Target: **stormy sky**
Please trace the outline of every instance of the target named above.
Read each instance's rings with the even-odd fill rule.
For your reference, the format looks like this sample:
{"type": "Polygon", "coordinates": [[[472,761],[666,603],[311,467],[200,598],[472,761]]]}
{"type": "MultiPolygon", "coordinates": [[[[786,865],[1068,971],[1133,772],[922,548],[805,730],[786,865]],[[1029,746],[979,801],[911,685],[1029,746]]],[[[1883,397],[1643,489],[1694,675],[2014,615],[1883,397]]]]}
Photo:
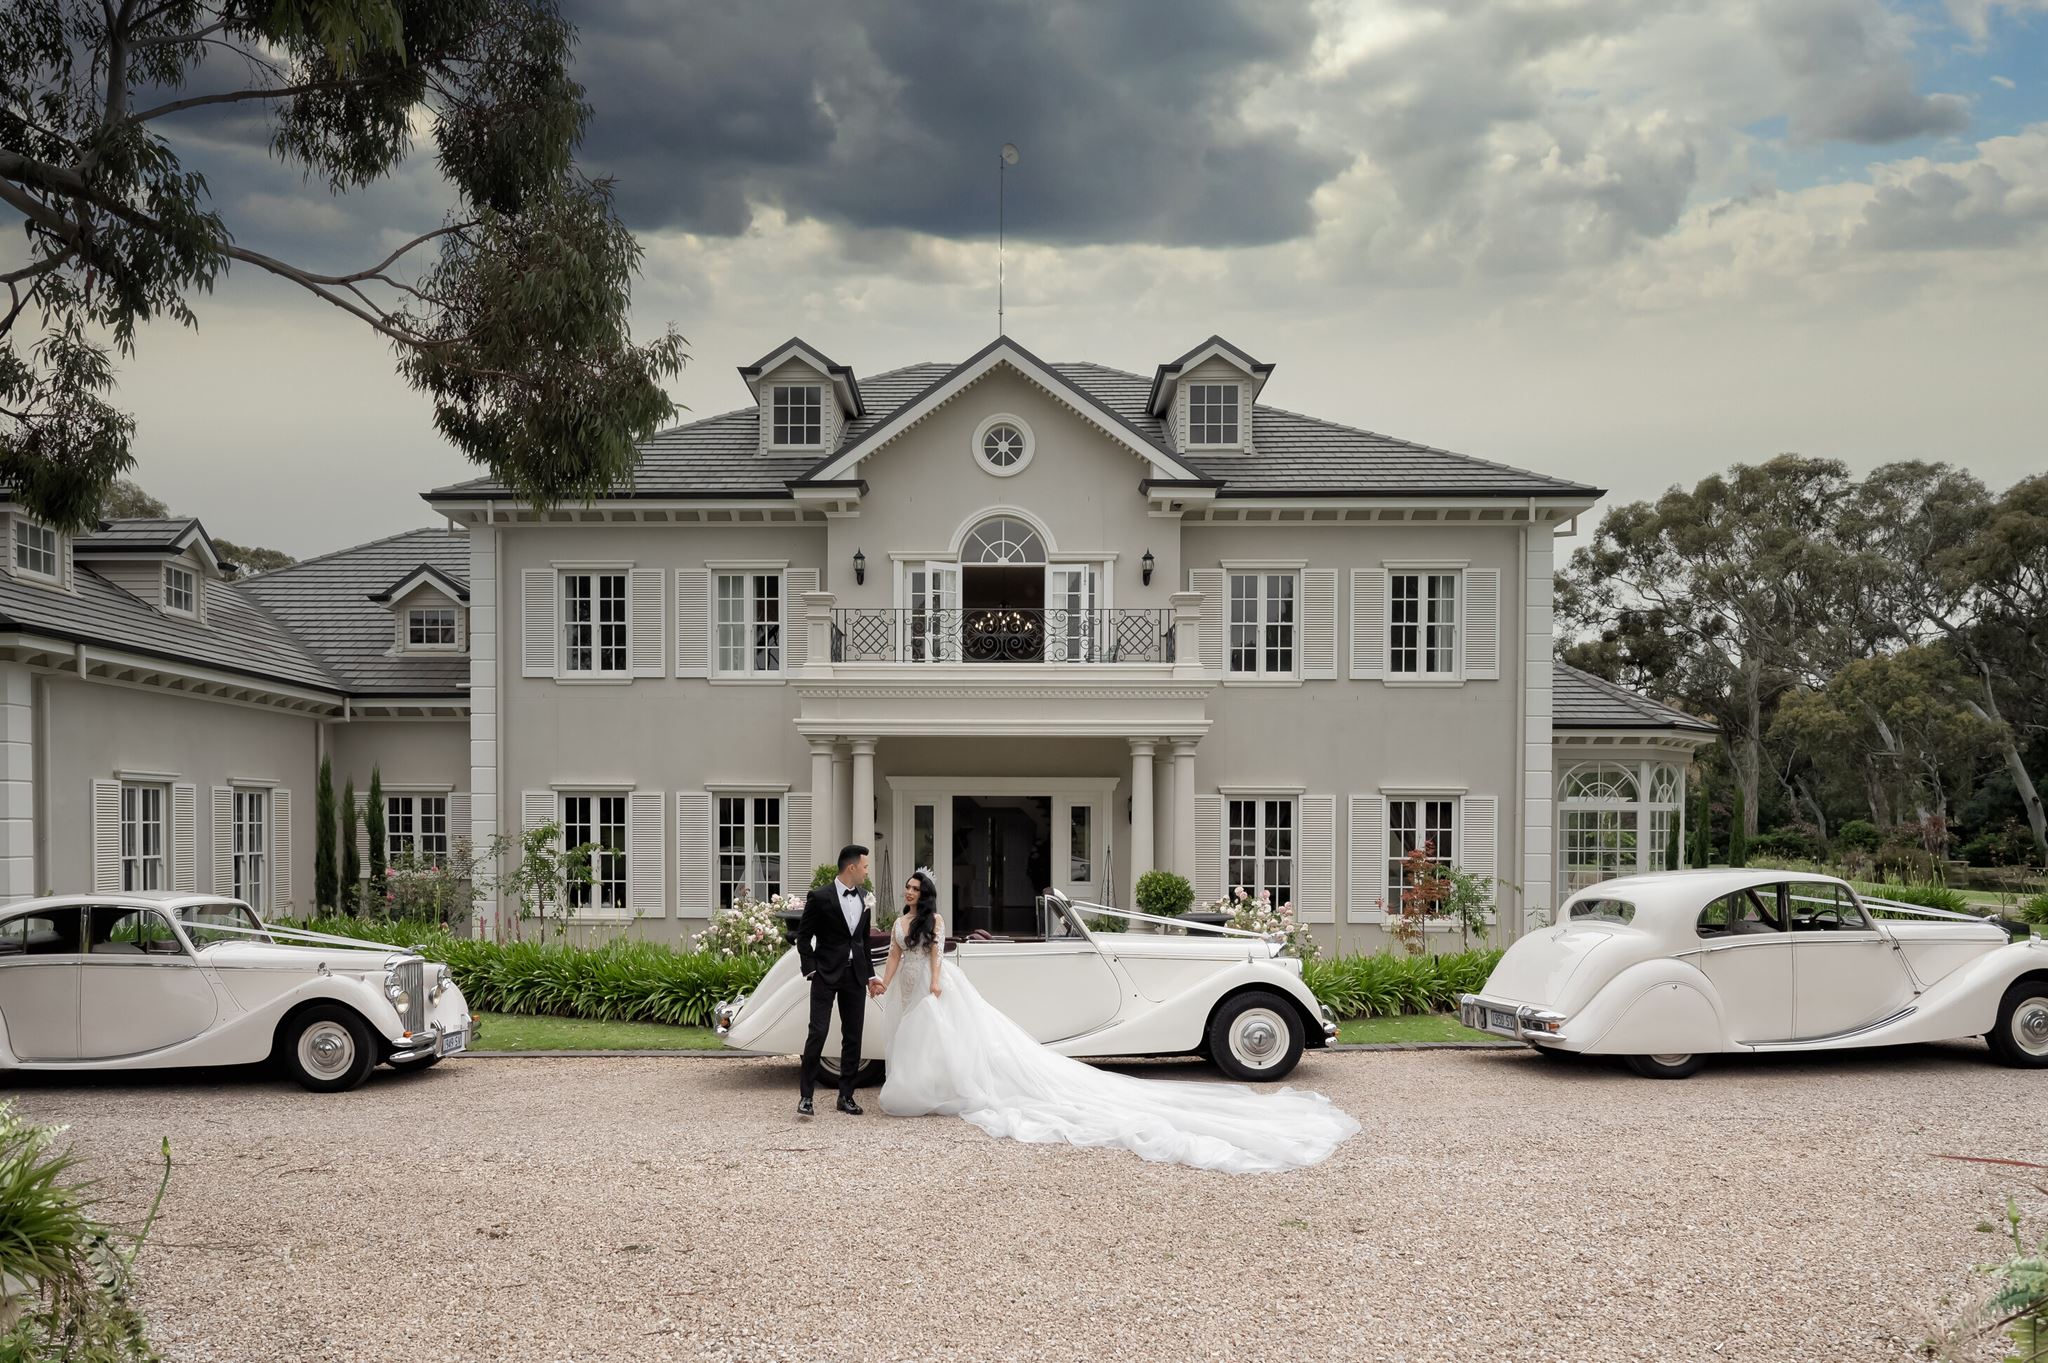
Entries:
{"type": "MultiPolygon", "coordinates": [[[[572,3],[579,75],[597,111],[579,160],[610,177],[647,254],[634,311],[647,333],[675,322],[694,357],[674,393],[700,416],[746,400],[733,369],[794,332],[860,372],[969,354],[995,332],[996,149],[1014,141],[1023,158],[1007,177],[1009,331],[1041,355],[1147,370],[1215,331],[1277,365],[1267,402],[1644,496],[1738,461],[1795,449],[1867,466],[1903,456],[1952,459],[1998,485],[2047,465],[2041,370],[2048,292],[2048,0],[1173,0],[866,0],[832,3],[572,3]]],[[[312,553],[431,521],[418,490],[468,475],[374,337],[330,308],[247,270],[198,303],[199,331],[151,328],[123,369],[121,398],[139,417],[137,480],[230,538],[312,553]]],[[[338,199],[275,164],[259,123],[225,116],[172,133],[244,243],[318,267],[356,267],[439,220],[449,198],[424,154],[390,182],[338,199]]]]}

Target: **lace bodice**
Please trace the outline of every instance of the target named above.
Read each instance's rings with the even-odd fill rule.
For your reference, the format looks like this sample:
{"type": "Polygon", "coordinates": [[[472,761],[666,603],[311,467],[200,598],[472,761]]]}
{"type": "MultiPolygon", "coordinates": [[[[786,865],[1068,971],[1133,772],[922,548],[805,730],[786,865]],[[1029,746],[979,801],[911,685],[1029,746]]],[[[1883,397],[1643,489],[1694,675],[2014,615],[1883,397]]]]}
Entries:
{"type": "MultiPolygon", "coordinates": [[[[914,949],[906,942],[910,915],[901,915],[892,929],[892,935],[900,954],[898,972],[891,986],[891,993],[901,995],[908,1004],[930,994],[932,951],[930,944],[914,949]]],[[[944,925],[942,919],[935,924],[937,932],[943,934],[944,925]]]]}

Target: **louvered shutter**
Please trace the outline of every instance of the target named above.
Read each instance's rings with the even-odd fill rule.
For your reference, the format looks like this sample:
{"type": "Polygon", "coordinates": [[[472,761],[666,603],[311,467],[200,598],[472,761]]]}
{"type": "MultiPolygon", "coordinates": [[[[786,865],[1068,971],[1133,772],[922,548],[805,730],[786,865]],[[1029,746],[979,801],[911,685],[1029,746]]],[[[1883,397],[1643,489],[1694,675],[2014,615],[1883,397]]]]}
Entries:
{"type": "Polygon", "coordinates": [[[1384,798],[1377,795],[1352,795],[1350,799],[1349,816],[1348,921],[1355,922],[1376,922],[1384,910],[1382,904],[1387,892],[1387,826],[1384,798]]]}
{"type": "Polygon", "coordinates": [[[1226,624],[1228,616],[1228,574],[1220,569],[1196,569],[1189,572],[1190,590],[1201,594],[1199,665],[1206,670],[1220,673],[1224,668],[1226,656],[1226,624]]]}
{"type": "Polygon", "coordinates": [[[706,677],[710,674],[711,654],[711,574],[707,569],[677,569],[676,578],[676,675],[684,677],[706,677]]]}
{"type": "Polygon", "coordinates": [[[92,886],[95,893],[113,893],[121,890],[121,782],[117,780],[92,780],[91,785],[92,811],[92,886]]]}
{"type": "Polygon", "coordinates": [[[198,890],[196,815],[196,785],[178,782],[171,787],[171,889],[183,893],[192,893],[198,890]]]}
{"type": "Polygon", "coordinates": [[[804,594],[818,591],[819,575],[815,569],[792,569],[785,574],[784,609],[782,630],[784,671],[793,675],[805,665],[807,659],[808,627],[803,600],[804,594]]]}
{"type": "Polygon", "coordinates": [[[1299,858],[1298,916],[1302,922],[1331,923],[1335,921],[1335,797],[1330,795],[1304,795],[1300,801],[1301,844],[1299,858]]]}
{"type": "Polygon", "coordinates": [[[1494,795],[1468,795],[1462,799],[1460,810],[1462,846],[1455,849],[1454,861],[1462,869],[1487,879],[1489,892],[1498,898],[1496,880],[1497,876],[1498,800],[1494,795]]]}
{"type": "Polygon", "coordinates": [[[789,793],[783,799],[783,827],[781,832],[782,890],[793,893],[808,883],[808,872],[812,864],[812,795],[808,793],[789,793]]]}
{"type": "MultiPolygon", "coordinates": [[[[292,808],[291,791],[276,787],[271,793],[273,897],[273,912],[283,913],[292,905],[292,808]]],[[[378,887],[379,896],[384,891],[378,887]]]]}
{"type": "Polygon", "coordinates": [[[1387,575],[1384,569],[1356,569],[1352,571],[1351,636],[1350,677],[1361,680],[1385,679],[1388,638],[1387,599],[1387,575]]]}
{"type": "Polygon", "coordinates": [[[1199,904],[1209,904],[1224,897],[1224,798],[1219,795],[1198,795],[1194,800],[1195,874],[1195,894],[1199,904]]]}
{"type": "Polygon", "coordinates": [[[666,643],[664,629],[665,616],[663,587],[665,574],[661,569],[634,569],[628,572],[629,635],[630,673],[635,677],[659,677],[665,675],[666,643]]]}
{"type": "Polygon", "coordinates": [[[637,791],[629,794],[627,815],[628,907],[637,915],[658,917],[665,914],[665,883],[664,794],[659,791],[637,791]]]}
{"type": "Polygon", "coordinates": [[[552,677],[556,675],[559,646],[557,576],[551,569],[528,569],[522,573],[522,677],[552,677]]]}
{"type": "Polygon", "coordinates": [[[1302,674],[1305,680],[1336,680],[1337,674],[1338,572],[1326,569],[1308,569],[1302,573],[1302,674]]]}
{"type": "Polygon", "coordinates": [[[706,791],[677,791],[678,917],[707,918],[716,908],[713,868],[713,797],[706,791]]]}
{"type": "Polygon", "coordinates": [[[1495,569],[1472,569],[1463,575],[1465,593],[1464,634],[1464,677],[1469,680],[1497,680],[1500,675],[1500,572],[1495,569]]]}
{"type": "Polygon", "coordinates": [[[470,841],[474,843],[472,825],[472,804],[469,792],[452,792],[448,798],[448,831],[449,845],[452,853],[459,841],[470,841]]]}
{"type": "MultiPolygon", "coordinates": [[[[368,793],[359,790],[355,796],[356,806],[355,835],[358,864],[366,878],[369,873],[368,793]]],[[[389,845],[387,832],[387,853],[389,845]]],[[[351,887],[343,887],[345,892],[351,887]]]]}
{"type": "Polygon", "coordinates": [[[234,893],[232,857],[233,843],[234,792],[231,787],[213,787],[212,792],[212,805],[211,832],[213,847],[213,893],[231,897],[234,893]]]}
{"type": "MultiPolygon", "coordinates": [[[[522,794],[522,831],[530,832],[558,821],[557,798],[553,790],[524,790],[522,794]]],[[[551,899],[543,898],[541,908],[551,912],[554,906],[551,899]]],[[[560,841],[558,833],[557,846],[560,841]]]]}

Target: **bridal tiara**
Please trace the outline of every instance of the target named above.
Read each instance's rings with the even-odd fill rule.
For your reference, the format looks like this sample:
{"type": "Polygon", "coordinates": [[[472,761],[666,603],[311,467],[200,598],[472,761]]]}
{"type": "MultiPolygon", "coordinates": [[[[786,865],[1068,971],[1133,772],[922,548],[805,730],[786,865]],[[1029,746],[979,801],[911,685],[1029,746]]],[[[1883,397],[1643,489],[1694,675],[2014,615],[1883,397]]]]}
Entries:
{"type": "Polygon", "coordinates": [[[935,881],[936,878],[935,871],[929,866],[920,865],[913,868],[913,874],[919,874],[935,881]]]}

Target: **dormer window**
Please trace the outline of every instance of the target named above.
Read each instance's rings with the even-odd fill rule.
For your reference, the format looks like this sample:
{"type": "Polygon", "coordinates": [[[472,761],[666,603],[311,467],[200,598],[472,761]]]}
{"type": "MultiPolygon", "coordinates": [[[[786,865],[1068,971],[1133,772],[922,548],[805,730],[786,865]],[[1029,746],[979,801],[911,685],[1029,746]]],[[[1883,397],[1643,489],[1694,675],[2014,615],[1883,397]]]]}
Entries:
{"type": "Polygon", "coordinates": [[[453,648],[457,643],[456,613],[452,607],[412,607],[407,612],[407,641],[410,648],[453,648]]]}
{"type": "Polygon", "coordinates": [[[1191,447],[1236,447],[1240,445],[1240,385],[1232,383],[1197,383],[1188,385],[1189,419],[1189,443],[1191,447]]]}
{"type": "Polygon", "coordinates": [[[190,616],[196,614],[197,584],[196,574],[190,569],[173,564],[165,564],[163,570],[163,604],[167,611],[190,616]]]}
{"type": "Polygon", "coordinates": [[[778,448],[814,448],[822,445],[822,386],[814,384],[776,384],[772,391],[772,445],[778,448]]]}
{"type": "Polygon", "coordinates": [[[53,580],[59,577],[58,535],[52,528],[18,517],[14,523],[14,563],[17,571],[53,580]]]}

